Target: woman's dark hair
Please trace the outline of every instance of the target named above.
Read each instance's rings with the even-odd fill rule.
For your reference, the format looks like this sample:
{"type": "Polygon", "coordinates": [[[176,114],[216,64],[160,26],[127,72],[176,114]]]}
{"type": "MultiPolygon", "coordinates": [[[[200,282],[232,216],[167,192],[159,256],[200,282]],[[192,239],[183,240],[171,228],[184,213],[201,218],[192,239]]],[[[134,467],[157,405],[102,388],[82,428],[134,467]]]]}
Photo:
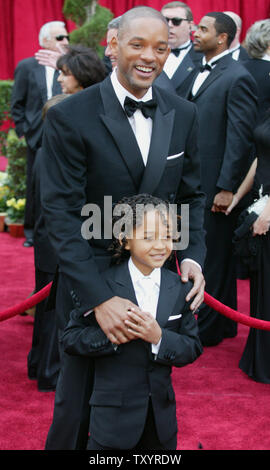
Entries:
{"type": "Polygon", "coordinates": [[[125,249],[127,242],[126,236],[123,233],[127,233],[131,234],[133,229],[142,225],[144,219],[144,215],[151,210],[157,210],[161,217],[162,222],[168,227],[168,216],[170,209],[170,204],[166,201],[148,194],[133,195],[135,196],[126,197],[121,200],[114,206],[112,222],[113,232],[113,239],[109,249],[112,253],[112,261],[117,264],[118,264],[128,259],[130,255],[129,251],[125,249]]]}
{"type": "Polygon", "coordinates": [[[72,74],[83,88],[86,88],[92,85],[101,81],[105,78],[106,74],[106,70],[104,64],[98,56],[95,51],[82,45],[70,45],[66,47],[68,52],[61,56],[57,61],[57,68],[64,72],[68,72],[72,74]]]}
{"type": "Polygon", "coordinates": [[[230,46],[235,37],[237,30],[236,24],[235,23],[233,19],[228,15],[222,12],[210,12],[203,16],[206,16],[215,18],[215,28],[218,35],[224,33],[226,33],[228,37],[227,45],[230,46]]]}

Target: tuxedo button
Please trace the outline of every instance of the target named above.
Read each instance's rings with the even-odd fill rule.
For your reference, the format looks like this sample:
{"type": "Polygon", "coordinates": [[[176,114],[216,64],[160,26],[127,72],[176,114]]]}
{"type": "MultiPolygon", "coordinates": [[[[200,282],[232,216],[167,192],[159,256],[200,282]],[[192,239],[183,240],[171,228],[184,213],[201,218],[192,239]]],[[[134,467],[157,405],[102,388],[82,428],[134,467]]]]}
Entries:
{"type": "Polygon", "coordinates": [[[169,194],[169,200],[170,202],[174,202],[175,196],[175,195],[176,194],[173,193],[169,194]]]}

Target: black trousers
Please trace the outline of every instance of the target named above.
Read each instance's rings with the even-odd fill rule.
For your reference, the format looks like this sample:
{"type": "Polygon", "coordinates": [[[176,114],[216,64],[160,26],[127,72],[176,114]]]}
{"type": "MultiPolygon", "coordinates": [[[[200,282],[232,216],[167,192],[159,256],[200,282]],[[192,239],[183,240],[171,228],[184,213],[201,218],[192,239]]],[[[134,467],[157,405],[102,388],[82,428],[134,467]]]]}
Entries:
{"type": "MultiPolygon", "coordinates": [[[[237,309],[237,285],[236,264],[237,260],[234,251],[232,240],[240,210],[236,208],[229,216],[219,213],[212,213],[209,208],[205,210],[205,223],[207,254],[205,262],[204,271],[206,286],[206,292],[224,304],[234,309],[237,309]]],[[[204,303],[199,310],[198,321],[199,333],[201,341],[204,346],[213,346],[221,342],[225,338],[237,336],[237,323],[221,314],[204,303]]]]}
{"type": "MultiPolygon", "coordinates": [[[[56,314],[55,309],[47,310],[46,307],[47,299],[44,299],[43,301],[37,304],[36,308],[32,338],[32,344],[31,349],[28,355],[28,375],[30,379],[37,379],[37,385],[40,390],[55,388],[60,368],[60,363],[58,341],[58,333],[56,321],[56,314]]],[[[35,290],[38,292],[52,281],[54,274],[41,271],[36,268],[35,271],[35,290]]]]}
{"type": "MultiPolygon", "coordinates": [[[[130,451],[141,450],[176,450],[177,444],[177,436],[175,435],[163,445],[158,438],[155,422],[152,404],[151,398],[149,401],[148,411],[145,425],[142,436],[139,441],[133,449],[126,449],[130,451]]],[[[113,448],[103,446],[96,442],[92,436],[90,436],[88,441],[87,450],[124,450],[122,449],[111,449],[113,448]]]]}
{"type": "Polygon", "coordinates": [[[24,220],[24,230],[26,238],[33,238],[34,220],[34,201],[33,184],[32,177],[34,161],[35,161],[36,151],[32,149],[27,146],[27,156],[26,179],[26,200],[24,220]]]}
{"type": "Polygon", "coordinates": [[[90,413],[89,399],[92,392],[94,376],[94,364],[92,360],[87,357],[79,356],[72,356],[64,352],[62,344],[62,339],[63,331],[59,330],[60,371],[57,382],[56,388],[53,420],[48,433],[45,446],[45,450],[85,450],[87,445],[90,413]]]}

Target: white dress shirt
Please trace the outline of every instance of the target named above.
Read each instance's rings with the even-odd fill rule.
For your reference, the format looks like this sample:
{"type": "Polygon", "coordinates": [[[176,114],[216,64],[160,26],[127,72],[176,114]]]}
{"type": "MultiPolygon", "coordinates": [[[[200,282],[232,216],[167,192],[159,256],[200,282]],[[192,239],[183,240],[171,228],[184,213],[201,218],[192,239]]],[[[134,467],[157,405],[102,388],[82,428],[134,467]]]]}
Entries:
{"type": "MultiPolygon", "coordinates": [[[[149,152],[150,145],[152,133],[152,127],[153,123],[151,118],[145,118],[141,111],[142,110],[136,110],[132,117],[127,117],[129,121],[136,138],[139,147],[141,152],[144,163],[146,165],[149,152]]],[[[136,101],[147,101],[152,99],[152,88],[150,87],[145,94],[140,100],[125,89],[120,83],[117,77],[116,71],[117,67],[116,66],[111,75],[111,79],[114,90],[121,105],[124,110],[124,101],[127,96],[136,101]]]]}
{"type": "Polygon", "coordinates": [[[240,42],[238,45],[233,48],[230,49],[230,53],[231,53],[233,59],[237,61],[238,61],[240,53],[240,42]]]}
{"type": "MultiPolygon", "coordinates": [[[[193,85],[192,91],[192,95],[195,96],[201,86],[210,74],[210,71],[206,70],[204,71],[199,73],[197,76],[193,85]]],[[[212,58],[208,63],[212,68],[213,69],[214,69],[216,65],[211,65],[215,62],[221,58],[231,53],[232,52],[228,49],[227,49],[220,54],[212,58]]],[[[202,60],[202,65],[206,65],[206,60],[204,56],[202,60]]]]}
{"type": "Polygon", "coordinates": [[[185,43],[178,47],[181,48],[179,49],[184,48],[182,51],[181,49],[178,57],[177,57],[171,52],[168,57],[164,65],[163,71],[167,74],[167,76],[171,79],[174,74],[186,55],[190,50],[192,46],[192,42],[189,40],[185,43]],[[185,47],[189,45],[189,47],[185,47]]]}
{"type": "Polygon", "coordinates": [[[52,96],[53,81],[54,77],[55,70],[54,68],[49,66],[45,66],[45,70],[47,89],[47,99],[50,99],[52,96]]]}
{"type": "MultiPolygon", "coordinates": [[[[128,266],[137,301],[139,306],[142,311],[150,313],[156,319],[157,308],[159,296],[160,288],[161,272],[160,268],[156,268],[148,275],[150,276],[145,276],[134,264],[131,257],[130,257],[128,262],[128,266]]],[[[152,353],[156,355],[158,354],[159,349],[161,342],[161,338],[157,345],[152,344],[152,353]]]]}

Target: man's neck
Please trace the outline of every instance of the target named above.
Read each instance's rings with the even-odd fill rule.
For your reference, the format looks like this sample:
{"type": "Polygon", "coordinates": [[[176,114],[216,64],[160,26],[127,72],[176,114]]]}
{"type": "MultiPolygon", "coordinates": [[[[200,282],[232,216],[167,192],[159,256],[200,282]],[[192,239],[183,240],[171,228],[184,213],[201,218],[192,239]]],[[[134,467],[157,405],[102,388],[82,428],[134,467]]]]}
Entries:
{"type": "Polygon", "coordinates": [[[205,54],[205,58],[207,63],[211,61],[212,59],[220,56],[221,55],[226,55],[229,51],[229,49],[227,48],[219,48],[214,51],[209,52],[205,54]]]}
{"type": "Polygon", "coordinates": [[[189,39],[183,43],[176,45],[170,45],[170,48],[172,49],[176,49],[180,48],[179,49],[183,48],[187,46],[191,43],[191,40],[189,39]]]}

